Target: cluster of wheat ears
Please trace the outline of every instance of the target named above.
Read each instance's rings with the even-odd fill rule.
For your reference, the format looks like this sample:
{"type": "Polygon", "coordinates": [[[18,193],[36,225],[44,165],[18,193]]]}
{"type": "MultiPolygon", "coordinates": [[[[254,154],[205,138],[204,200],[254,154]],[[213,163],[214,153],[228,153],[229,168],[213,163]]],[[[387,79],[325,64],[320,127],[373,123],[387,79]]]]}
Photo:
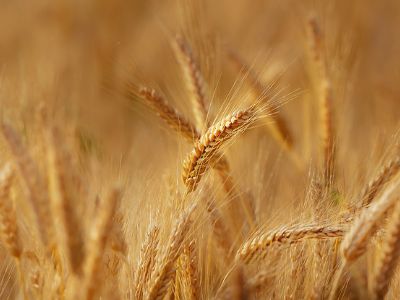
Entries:
{"type": "Polygon", "coordinates": [[[134,109],[138,145],[133,144],[131,158],[114,163],[120,146],[111,147],[114,158],[101,149],[101,139],[111,139],[112,132],[96,136],[82,130],[74,109],[57,115],[45,100],[30,111],[30,125],[4,113],[1,122],[0,207],[0,299],[356,299],[397,299],[400,294],[399,260],[400,247],[400,159],[395,126],[385,126],[389,143],[376,153],[378,160],[369,158],[365,149],[358,154],[355,146],[357,138],[370,136],[365,129],[350,130],[350,114],[340,115],[352,105],[339,100],[344,94],[327,51],[329,35],[325,34],[320,18],[309,13],[304,24],[304,60],[300,59],[306,70],[302,91],[289,93],[282,88],[291,71],[291,61],[284,72],[272,70],[267,80],[260,75],[258,65],[252,65],[226,40],[205,50],[196,48],[194,33],[173,34],[169,41],[177,69],[173,76],[180,79],[177,95],[181,94],[183,105],[173,98],[173,88],[145,83],[137,68],[116,75],[117,83],[110,83],[109,59],[103,66],[107,75],[100,88],[110,98],[119,98],[115,105],[125,110],[128,106],[134,109]],[[224,103],[218,102],[220,87],[204,72],[214,57],[201,57],[217,48],[219,66],[237,78],[224,103]],[[284,111],[285,105],[298,105],[292,121],[284,111]],[[361,170],[358,174],[346,171],[346,167],[361,170]],[[356,131],[357,136],[345,136],[356,131]]]}

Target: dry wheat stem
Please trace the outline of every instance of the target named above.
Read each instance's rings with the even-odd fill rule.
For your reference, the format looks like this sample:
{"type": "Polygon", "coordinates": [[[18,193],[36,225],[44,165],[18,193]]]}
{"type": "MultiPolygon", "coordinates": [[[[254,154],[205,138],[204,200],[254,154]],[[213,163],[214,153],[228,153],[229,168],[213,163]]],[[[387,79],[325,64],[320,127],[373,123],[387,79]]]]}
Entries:
{"type": "Polygon", "coordinates": [[[388,291],[390,283],[394,275],[394,271],[398,265],[400,253],[400,209],[399,198],[397,198],[397,203],[395,209],[387,227],[386,237],[383,242],[382,251],[380,254],[380,259],[379,259],[374,271],[372,281],[371,292],[370,292],[373,299],[384,299],[384,298],[388,291]]]}
{"type": "Polygon", "coordinates": [[[0,229],[1,237],[5,245],[11,256],[15,257],[18,261],[22,252],[22,248],[18,230],[16,213],[12,197],[11,196],[11,189],[13,181],[14,173],[9,163],[2,168],[0,172],[0,229]]]}
{"type": "Polygon", "coordinates": [[[270,247],[274,245],[291,244],[299,242],[308,239],[318,239],[341,238],[345,232],[345,227],[341,225],[310,224],[305,225],[301,224],[288,227],[286,226],[264,233],[258,234],[243,244],[237,252],[236,259],[249,264],[254,259],[258,257],[270,247]]]}
{"type": "Polygon", "coordinates": [[[175,41],[175,52],[181,67],[185,76],[185,82],[190,93],[190,98],[192,105],[195,121],[196,127],[201,131],[206,128],[207,124],[207,111],[208,111],[206,107],[207,103],[206,94],[206,85],[201,72],[200,71],[198,64],[195,59],[192,50],[187,42],[180,36],[178,36],[175,41]]]}

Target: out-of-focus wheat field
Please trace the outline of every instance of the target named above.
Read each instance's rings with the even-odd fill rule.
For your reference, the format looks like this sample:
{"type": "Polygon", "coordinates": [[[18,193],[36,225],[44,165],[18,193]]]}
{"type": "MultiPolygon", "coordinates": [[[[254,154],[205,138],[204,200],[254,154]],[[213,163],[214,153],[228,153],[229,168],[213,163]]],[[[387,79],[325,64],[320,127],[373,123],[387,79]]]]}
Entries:
{"type": "Polygon", "coordinates": [[[398,299],[400,292],[399,260],[400,246],[400,158],[399,140],[400,118],[400,4],[398,0],[368,1],[220,0],[177,0],[155,1],[123,0],[2,0],[0,8],[0,299],[398,299]]]}

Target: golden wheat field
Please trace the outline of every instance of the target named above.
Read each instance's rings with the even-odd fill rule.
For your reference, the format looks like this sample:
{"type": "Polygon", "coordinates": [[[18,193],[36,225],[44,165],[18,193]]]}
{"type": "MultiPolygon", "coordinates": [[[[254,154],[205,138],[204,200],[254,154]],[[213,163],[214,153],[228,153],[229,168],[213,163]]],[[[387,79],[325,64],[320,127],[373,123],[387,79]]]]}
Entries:
{"type": "Polygon", "coordinates": [[[400,0],[346,0],[308,1],[282,0],[168,0],[164,1],[112,0],[2,0],[0,4],[0,299],[238,299],[400,299],[400,0]]]}

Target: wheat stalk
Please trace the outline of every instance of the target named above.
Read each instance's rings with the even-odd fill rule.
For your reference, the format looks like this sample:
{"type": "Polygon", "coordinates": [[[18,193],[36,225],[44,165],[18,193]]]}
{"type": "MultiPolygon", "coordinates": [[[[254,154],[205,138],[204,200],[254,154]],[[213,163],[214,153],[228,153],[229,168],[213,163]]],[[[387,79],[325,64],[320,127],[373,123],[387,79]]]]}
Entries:
{"type": "Polygon", "coordinates": [[[258,257],[270,247],[274,245],[291,244],[299,242],[308,239],[318,239],[341,238],[345,232],[345,228],[340,225],[310,224],[305,225],[301,224],[288,227],[287,225],[263,234],[262,233],[255,236],[243,244],[242,245],[237,252],[236,259],[249,263],[253,260],[258,257]]]}

